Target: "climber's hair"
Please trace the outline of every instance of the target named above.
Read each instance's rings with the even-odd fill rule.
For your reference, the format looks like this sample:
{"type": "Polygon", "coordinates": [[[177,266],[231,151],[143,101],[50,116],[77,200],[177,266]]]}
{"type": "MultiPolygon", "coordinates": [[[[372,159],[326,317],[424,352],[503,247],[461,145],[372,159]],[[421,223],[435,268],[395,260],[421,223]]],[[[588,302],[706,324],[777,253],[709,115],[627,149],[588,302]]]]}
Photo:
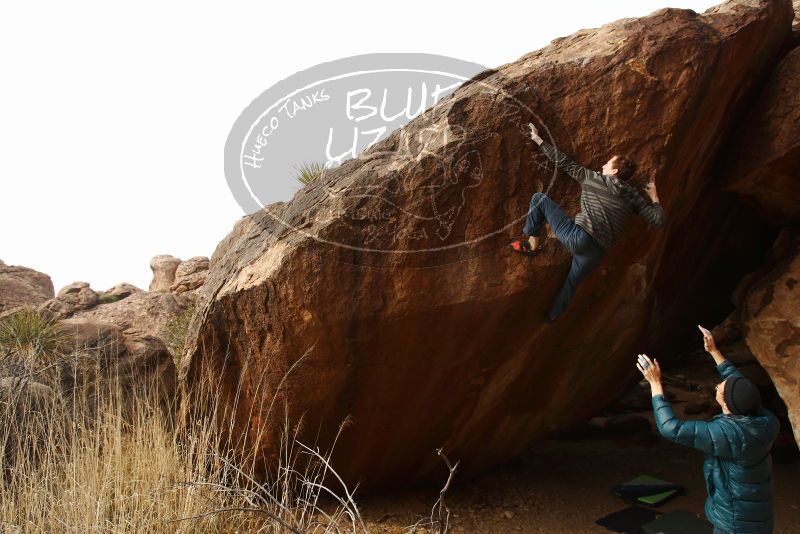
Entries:
{"type": "Polygon", "coordinates": [[[616,177],[623,181],[627,182],[634,175],[636,168],[636,164],[630,159],[622,155],[618,155],[615,157],[614,164],[617,171],[616,177]]]}

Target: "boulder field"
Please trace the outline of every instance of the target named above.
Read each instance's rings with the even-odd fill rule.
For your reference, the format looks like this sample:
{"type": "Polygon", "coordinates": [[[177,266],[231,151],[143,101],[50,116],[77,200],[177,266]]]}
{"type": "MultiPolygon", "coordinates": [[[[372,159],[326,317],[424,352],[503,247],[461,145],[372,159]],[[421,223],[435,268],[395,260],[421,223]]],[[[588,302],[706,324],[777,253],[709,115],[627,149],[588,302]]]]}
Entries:
{"type": "MultiPolygon", "coordinates": [[[[779,66],[791,60],[793,5],[787,0],[732,0],[702,12],[669,8],[574,33],[515,61],[481,73],[400,130],[301,189],[290,202],[274,204],[241,219],[215,251],[198,298],[180,371],[185,408],[205,402],[198,394],[211,379],[223,405],[219,422],[237,441],[237,447],[260,454],[262,476],[277,461],[286,418],[292,425],[301,422],[299,441],[326,450],[334,444],[333,466],[344,479],[370,489],[443,480],[447,472],[435,451],[441,447],[467,477],[523,451],[531,442],[595,414],[635,381],[634,355],[645,350],[657,356],[682,342],[700,319],[725,316],[732,309],[727,297],[744,275],[758,267],[783,223],[796,217],[796,207],[781,193],[797,187],[785,173],[786,158],[797,160],[796,138],[780,118],[752,117],[756,105],[768,115],[781,106],[798,72],[779,66]],[[547,140],[585,166],[598,169],[614,154],[625,153],[638,163],[637,177],[655,179],[667,216],[667,226],[656,231],[633,219],[619,242],[578,290],[567,313],[553,324],[544,317],[570,266],[570,254],[554,241],[535,259],[512,254],[508,241],[519,234],[532,193],[543,190],[573,215],[578,211],[579,186],[555,169],[528,137],[527,122],[537,123],[547,140]],[[736,143],[746,120],[781,137],[749,157],[736,143]],[[760,192],[775,175],[777,194],[760,192]]],[[[756,329],[763,314],[788,314],[792,306],[782,302],[745,319],[756,329]]],[[[773,349],[746,335],[756,357],[773,349]]],[[[781,280],[797,270],[788,263],[775,276],[781,280]]]]}

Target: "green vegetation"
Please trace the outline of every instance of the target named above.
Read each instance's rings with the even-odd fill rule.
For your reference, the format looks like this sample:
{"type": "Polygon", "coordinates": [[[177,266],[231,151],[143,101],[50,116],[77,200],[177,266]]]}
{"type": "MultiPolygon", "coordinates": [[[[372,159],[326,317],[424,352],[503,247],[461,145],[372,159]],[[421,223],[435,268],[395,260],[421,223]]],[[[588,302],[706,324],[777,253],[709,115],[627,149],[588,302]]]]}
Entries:
{"type": "Polygon", "coordinates": [[[319,178],[325,170],[324,164],[320,162],[310,162],[306,163],[303,163],[294,167],[296,172],[296,179],[305,186],[319,178]]]}
{"type": "Polygon", "coordinates": [[[97,304],[99,305],[102,304],[106,304],[115,302],[121,299],[118,295],[113,295],[105,293],[104,294],[99,295],[97,304]]]}
{"type": "Polygon", "coordinates": [[[26,307],[19,310],[0,319],[0,351],[26,359],[49,361],[62,355],[67,346],[67,341],[60,323],[52,317],[49,313],[26,307]]]}
{"type": "Polygon", "coordinates": [[[172,356],[176,366],[177,367],[184,352],[187,333],[189,324],[192,318],[195,309],[194,305],[191,305],[182,312],[169,321],[167,327],[168,331],[166,336],[165,343],[172,356]]]}

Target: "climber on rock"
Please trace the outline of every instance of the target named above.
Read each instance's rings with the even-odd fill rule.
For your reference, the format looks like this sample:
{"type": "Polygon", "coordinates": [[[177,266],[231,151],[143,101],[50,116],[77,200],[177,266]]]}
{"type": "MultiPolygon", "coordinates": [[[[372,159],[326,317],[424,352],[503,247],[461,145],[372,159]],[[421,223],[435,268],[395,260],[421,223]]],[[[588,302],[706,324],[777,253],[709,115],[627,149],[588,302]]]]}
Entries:
{"type": "Polygon", "coordinates": [[[556,237],[572,254],[571,268],[548,314],[551,322],[555,320],[564,312],[578,285],[597,266],[621,233],[631,212],[638,214],[651,226],[662,227],[666,221],[664,211],[659,202],[655,182],[651,180],[644,189],[651,202],[647,201],[630,182],[635,170],[635,163],[622,155],[612,156],[599,172],[582,167],[551,145],[543,141],[534,125],[529,123],[531,139],[538,144],[543,153],[559,167],[581,184],[580,211],[573,221],[551,198],[540,192],[533,194],[523,232],[523,238],[512,242],[513,251],[533,257],[542,251],[539,234],[545,222],[550,225],[556,237]]]}
{"type": "Polygon", "coordinates": [[[640,353],[636,366],[650,385],[655,421],[661,435],[671,441],[705,452],[703,471],[708,496],[704,507],[705,515],[714,526],[714,534],[745,533],[773,533],[772,470],[771,447],[779,432],[779,423],[774,414],[762,407],[760,394],[755,385],[741,374],[717,349],[711,332],[698,325],[704,339],[705,350],[711,355],[723,380],[716,385],[716,400],[723,412],[708,421],[690,421],[677,418],[664,394],[658,362],[640,353]]]}

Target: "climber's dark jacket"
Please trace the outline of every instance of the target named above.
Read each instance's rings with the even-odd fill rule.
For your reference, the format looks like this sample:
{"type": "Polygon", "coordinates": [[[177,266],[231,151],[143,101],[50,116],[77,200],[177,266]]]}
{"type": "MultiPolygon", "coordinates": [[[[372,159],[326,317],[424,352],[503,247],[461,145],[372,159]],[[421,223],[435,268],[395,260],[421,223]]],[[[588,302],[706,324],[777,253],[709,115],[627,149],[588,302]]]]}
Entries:
{"type": "Polygon", "coordinates": [[[589,233],[604,250],[608,251],[621,233],[631,212],[641,215],[648,224],[657,227],[663,226],[665,222],[664,210],[659,203],[650,203],[632,186],[611,175],[606,175],[580,166],[550,144],[543,142],[539,146],[541,151],[559,167],[581,184],[582,191],[580,200],[581,212],[576,215],[575,223],[589,233]]]}
{"type": "MultiPolygon", "coordinates": [[[[661,435],[674,442],[702,450],[705,454],[703,469],[708,498],[705,503],[705,515],[718,528],[731,533],[771,533],[773,529],[772,481],[771,446],[779,431],[779,422],[773,414],[762,407],[757,416],[729,415],[719,414],[710,421],[684,421],[676,418],[670,405],[662,394],[651,397],[657,426],[661,435]]],[[[735,374],[741,375],[730,362],[724,361],[716,367],[723,379],[735,374]]]]}

